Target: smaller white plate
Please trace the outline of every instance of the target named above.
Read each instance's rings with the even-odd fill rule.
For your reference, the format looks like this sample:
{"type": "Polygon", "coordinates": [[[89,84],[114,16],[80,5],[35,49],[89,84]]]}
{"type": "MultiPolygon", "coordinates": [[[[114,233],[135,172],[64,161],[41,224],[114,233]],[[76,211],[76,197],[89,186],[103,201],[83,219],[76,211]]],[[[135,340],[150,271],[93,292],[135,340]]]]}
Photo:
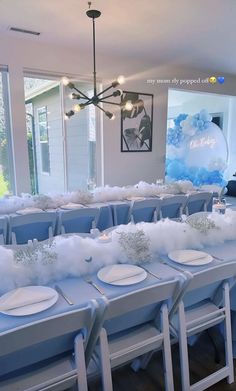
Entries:
{"type": "Polygon", "coordinates": [[[98,271],[97,276],[101,281],[111,285],[120,286],[126,286],[135,284],[140,282],[147,278],[147,272],[143,269],[140,267],[134,265],[124,264],[119,264],[117,265],[113,265],[107,266],[103,268],[98,271]],[[113,272],[115,276],[119,276],[118,280],[112,281],[111,282],[111,278],[113,272]],[[125,277],[122,277],[122,273],[123,275],[125,277]],[[128,277],[126,276],[129,275],[128,277]]]}
{"type": "Polygon", "coordinates": [[[125,198],[129,201],[140,201],[145,199],[145,197],[137,196],[133,196],[125,198]]]}
{"type": "MultiPolygon", "coordinates": [[[[52,292],[54,295],[51,299],[42,301],[37,303],[31,304],[5,311],[1,311],[1,313],[12,316],[26,316],[38,313],[47,309],[54,305],[57,301],[59,296],[57,292],[57,291],[52,288],[43,286],[35,286],[35,290],[43,289],[45,291],[52,292]]],[[[9,291],[0,298],[5,300],[8,296],[12,295],[13,291],[9,291]]]]}
{"type": "Polygon", "coordinates": [[[84,205],[75,203],[68,203],[68,204],[60,206],[61,209],[70,210],[78,209],[83,208],[84,208],[84,205]]]}
{"type": "Polygon", "coordinates": [[[213,258],[211,255],[201,251],[193,250],[176,250],[169,253],[168,256],[171,260],[180,264],[188,266],[201,266],[209,263],[212,262],[213,258]]]}

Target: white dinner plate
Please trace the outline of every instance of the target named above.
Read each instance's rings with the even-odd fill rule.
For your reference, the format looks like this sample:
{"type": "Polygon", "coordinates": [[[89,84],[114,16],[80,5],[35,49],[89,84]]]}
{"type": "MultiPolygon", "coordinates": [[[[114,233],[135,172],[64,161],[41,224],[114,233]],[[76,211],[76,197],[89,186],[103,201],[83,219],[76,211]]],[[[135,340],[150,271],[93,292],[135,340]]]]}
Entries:
{"type": "Polygon", "coordinates": [[[38,213],[43,212],[43,210],[39,208],[30,207],[28,208],[20,209],[16,211],[16,214],[23,215],[34,213],[38,213]]]}
{"type": "Polygon", "coordinates": [[[103,282],[113,285],[120,286],[125,286],[135,284],[140,282],[147,278],[147,272],[143,269],[140,267],[134,265],[124,264],[119,264],[117,265],[113,265],[107,266],[99,270],[97,274],[98,278],[103,282]]]}
{"type": "Polygon", "coordinates": [[[84,205],[75,203],[68,203],[68,204],[60,206],[61,209],[70,210],[78,209],[80,208],[84,208],[84,205]]]}
{"type": "Polygon", "coordinates": [[[212,262],[213,258],[211,255],[201,251],[193,250],[176,250],[169,253],[168,256],[172,261],[188,266],[201,266],[209,263],[212,262]]]}
{"type": "MultiPolygon", "coordinates": [[[[53,289],[49,287],[41,286],[31,286],[31,291],[32,293],[32,288],[35,288],[35,292],[39,292],[42,291],[47,292],[51,295],[53,292],[53,297],[47,300],[41,301],[37,303],[26,305],[16,308],[8,310],[2,311],[0,312],[7,315],[16,316],[26,316],[38,313],[47,309],[54,305],[57,301],[59,296],[56,290],[53,289]]],[[[1,296],[0,301],[3,300],[7,299],[16,289],[15,289],[1,296]]],[[[23,287],[22,289],[26,288],[26,291],[28,287],[23,287]]]]}

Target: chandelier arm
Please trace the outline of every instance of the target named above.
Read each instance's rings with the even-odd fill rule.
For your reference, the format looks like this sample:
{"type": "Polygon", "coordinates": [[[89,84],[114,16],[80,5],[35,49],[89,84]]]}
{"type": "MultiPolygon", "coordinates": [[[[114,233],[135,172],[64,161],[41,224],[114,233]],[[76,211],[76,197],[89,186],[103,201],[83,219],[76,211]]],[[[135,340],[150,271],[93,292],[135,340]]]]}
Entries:
{"type": "Polygon", "coordinates": [[[87,96],[77,88],[74,86],[73,85],[73,89],[77,91],[80,95],[82,95],[84,99],[90,100],[91,99],[87,96]]]}
{"type": "Polygon", "coordinates": [[[105,96],[99,99],[100,101],[104,101],[103,100],[111,97],[115,95],[111,94],[106,96],[105,96]]]}
{"type": "Polygon", "coordinates": [[[97,104],[95,106],[105,113],[106,113],[106,110],[105,110],[100,106],[97,104]]]}
{"type": "Polygon", "coordinates": [[[113,102],[107,101],[103,101],[105,100],[100,99],[100,102],[103,103],[114,105],[121,107],[121,105],[122,104],[113,102]]]}
{"type": "Polygon", "coordinates": [[[97,96],[98,97],[106,92],[112,88],[114,87],[111,85],[105,89],[95,96],[97,96]]]}

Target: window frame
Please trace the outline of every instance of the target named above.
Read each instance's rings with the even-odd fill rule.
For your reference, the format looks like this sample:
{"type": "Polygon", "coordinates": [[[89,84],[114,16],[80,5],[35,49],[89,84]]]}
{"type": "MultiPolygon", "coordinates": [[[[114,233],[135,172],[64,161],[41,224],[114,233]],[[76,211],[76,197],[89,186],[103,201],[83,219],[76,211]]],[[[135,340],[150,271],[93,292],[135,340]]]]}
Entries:
{"type": "Polygon", "coordinates": [[[12,124],[11,120],[10,99],[9,76],[8,67],[6,66],[1,65],[0,68],[1,75],[2,81],[2,95],[4,111],[5,131],[7,142],[7,152],[8,166],[8,170],[10,186],[9,192],[15,195],[16,189],[15,175],[14,164],[13,150],[12,139],[12,124]]]}

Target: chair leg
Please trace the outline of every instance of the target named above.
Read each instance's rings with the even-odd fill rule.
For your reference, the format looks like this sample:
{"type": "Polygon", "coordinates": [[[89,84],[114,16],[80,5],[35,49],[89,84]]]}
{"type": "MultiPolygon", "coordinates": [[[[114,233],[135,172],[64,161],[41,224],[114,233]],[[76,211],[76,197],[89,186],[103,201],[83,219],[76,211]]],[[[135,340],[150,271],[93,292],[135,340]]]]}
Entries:
{"type": "Polygon", "coordinates": [[[168,312],[167,305],[165,304],[162,306],[161,313],[162,330],[163,334],[163,360],[164,366],[165,386],[165,390],[170,391],[174,391],[173,373],[172,360],[171,352],[170,337],[169,327],[168,312]]]}
{"type": "Polygon", "coordinates": [[[232,340],[231,321],[230,304],[229,289],[229,285],[227,282],[224,286],[224,290],[225,308],[225,316],[226,314],[225,321],[225,347],[226,365],[228,366],[229,370],[229,375],[227,378],[228,383],[230,384],[234,382],[234,370],[233,361],[232,340]]]}
{"type": "Polygon", "coordinates": [[[77,375],[77,390],[80,391],[88,391],[87,378],[84,350],[84,343],[82,334],[79,334],[75,339],[75,346],[74,350],[75,352],[75,359],[78,377],[77,375]]]}
{"type": "Polygon", "coordinates": [[[179,314],[178,312],[179,318],[179,341],[180,357],[181,371],[182,391],[189,391],[190,389],[190,384],[189,365],[188,352],[187,339],[187,335],[185,319],[184,306],[184,305],[182,301],[179,305],[179,314]]]}
{"type": "Polygon", "coordinates": [[[109,347],[108,343],[106,330],[103,328],[101,329],[99,341],[101,366],[102,378],[103,387],[103,391],[111,391],[113,390],[112,381],[111,369],[110,356],[109,347]]]}

